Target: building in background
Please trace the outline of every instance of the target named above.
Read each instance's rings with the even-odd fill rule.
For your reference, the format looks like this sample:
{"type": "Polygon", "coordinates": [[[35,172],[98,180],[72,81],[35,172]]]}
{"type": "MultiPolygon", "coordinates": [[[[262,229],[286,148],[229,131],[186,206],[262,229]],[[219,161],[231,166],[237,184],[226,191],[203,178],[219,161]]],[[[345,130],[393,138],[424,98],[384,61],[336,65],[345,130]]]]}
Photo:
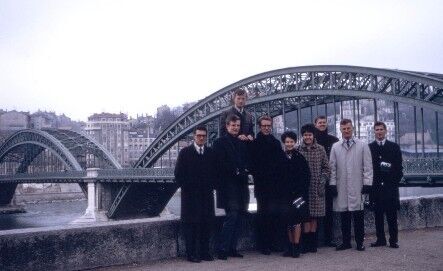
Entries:
{"type": "Polygon", "coordinates": [[[128,152],[129,133],[130,127],[130,123],[126,114],[98,113],[89,117],[85,127],[85,132],[108,150],[123,167],[130,167],[128,152]]]}

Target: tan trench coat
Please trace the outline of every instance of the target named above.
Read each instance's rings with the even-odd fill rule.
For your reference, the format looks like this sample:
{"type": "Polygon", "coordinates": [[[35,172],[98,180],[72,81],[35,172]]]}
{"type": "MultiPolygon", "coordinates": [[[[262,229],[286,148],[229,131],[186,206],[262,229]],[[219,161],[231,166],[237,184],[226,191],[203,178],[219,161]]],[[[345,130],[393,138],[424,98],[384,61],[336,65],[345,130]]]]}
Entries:
{"type": "Polygon", "coordinates": [[[331,174],[330,185],[337,185],[338,196],[334,198],[333,206],[333,210],[338,212],[349,211],[356,211],[364,209],[363,202],[364,204],[363,196],[361,192],[363,185],[372,185],[373,179],[372,157],[369,147],[366,143],[358,139],[354,139],[354,142],[348,150],[348,147],[343,139],[333,144],[331,151],[329,164],[331,169],[331,174]]]}

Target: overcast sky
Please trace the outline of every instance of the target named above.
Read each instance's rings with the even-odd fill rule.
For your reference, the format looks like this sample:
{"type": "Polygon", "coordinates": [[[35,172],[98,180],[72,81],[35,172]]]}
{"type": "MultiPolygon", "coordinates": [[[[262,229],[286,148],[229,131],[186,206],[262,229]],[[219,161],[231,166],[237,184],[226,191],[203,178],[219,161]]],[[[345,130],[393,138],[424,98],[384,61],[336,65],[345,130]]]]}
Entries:
{"type": "Polygon", "coordinates": [[[248,76],[275,69],[307,65],[335,64],[364,66],[443,73],[443,1],[387,1],[256,1],[128,1],[65,1],[61,0],[45,1],[0,0],[0,108],[33,112],[39,109],[64,113],[75,120],[85,120],[90,114],[98,112],[127,113],[132,116],[143,113],[155,114],[156,108],[164,104],[174,106],[204,98],[223,87],[248,76]]]}

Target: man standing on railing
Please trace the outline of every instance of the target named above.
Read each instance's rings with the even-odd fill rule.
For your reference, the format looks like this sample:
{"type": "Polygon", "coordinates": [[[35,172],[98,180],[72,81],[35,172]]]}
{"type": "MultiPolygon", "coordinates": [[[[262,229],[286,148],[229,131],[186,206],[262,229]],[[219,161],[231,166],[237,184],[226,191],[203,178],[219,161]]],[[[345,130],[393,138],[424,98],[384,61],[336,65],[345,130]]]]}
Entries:
{"type": "Polygon", "coordinates": [[[253,134],[254,136],[253,125],[253,119],[252,114],[248,112],[245,108],[247,97],[247,92],[244,90],[239,88],[234,91],[232,99],[233,103],[233,107],[223,113],[220,118],[221,132],[221,136],[227,136],[228,132],[224,124],[225,124],[226,118],[230,115],[235,115],[239,117],[241,122],[240,127],[239,133],[237,137],[241,140],[246,142],[254,140],[253,134]]]}
{"type": "Polygon", "coordinates": [[[375,141],[369,144],[372,156],[374,175],[373,189],[370,194],[371,205],[374,207],[377,240],[370,247],[386,246],[387,243],[384,231],[384,215],[386,214],[389,232],[389,242],[391,248],[398,248],[398,236],[397,211],[400,207],[399,192],[399,183],[403,177],[402,156],[399,145],[386,139],[387,129],[385,123],[378,121],[374,123],[375,141]]]}
{"type": "Polygon", "coordinates": [[[213,191],[214,187],[215,167],[214,155],[212,149],[205,145],[207,138],[207,130],[205,126],[197,126],[194,131],[194,143],[180,151],[175,169],[175,177],[176,181],[181,188],[181,218],[183,225],[187,258],[189,262],[211,261],[214,259],[209,252],[209,242],[214,216],[214,200],[213,191]]]}

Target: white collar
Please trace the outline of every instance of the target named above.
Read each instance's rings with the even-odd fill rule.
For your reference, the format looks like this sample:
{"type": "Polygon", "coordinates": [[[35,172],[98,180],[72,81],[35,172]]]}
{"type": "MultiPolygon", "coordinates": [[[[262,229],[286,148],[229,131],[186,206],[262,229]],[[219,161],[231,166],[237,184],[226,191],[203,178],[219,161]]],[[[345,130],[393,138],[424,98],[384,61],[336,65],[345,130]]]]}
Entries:
{"type": "Polygon", "coordinates": [[[386,142],[386,138],[385,138],[381,141],[380,141],[376,139],[377,145],[380,145],[381,142],[383,146],[384,145],[385,145],[386,142]]]}
{"type": "Polygon", "coordinates": [[[237,108],[234,104],[234,108],[241,114],[243,113],[244,109],[245,108],[238,109],[240,108],[237,108]]]}
{"type": "Polygon", "coordinates": [[[205,146],[204,145],[202,146],[198,146],[194,141],[193,143],[194,147],[197,152],[197,153],[201,153],[199,151],[201,147],[202,149],[202,154],[204,154],[205,150],[205,146]]]}

